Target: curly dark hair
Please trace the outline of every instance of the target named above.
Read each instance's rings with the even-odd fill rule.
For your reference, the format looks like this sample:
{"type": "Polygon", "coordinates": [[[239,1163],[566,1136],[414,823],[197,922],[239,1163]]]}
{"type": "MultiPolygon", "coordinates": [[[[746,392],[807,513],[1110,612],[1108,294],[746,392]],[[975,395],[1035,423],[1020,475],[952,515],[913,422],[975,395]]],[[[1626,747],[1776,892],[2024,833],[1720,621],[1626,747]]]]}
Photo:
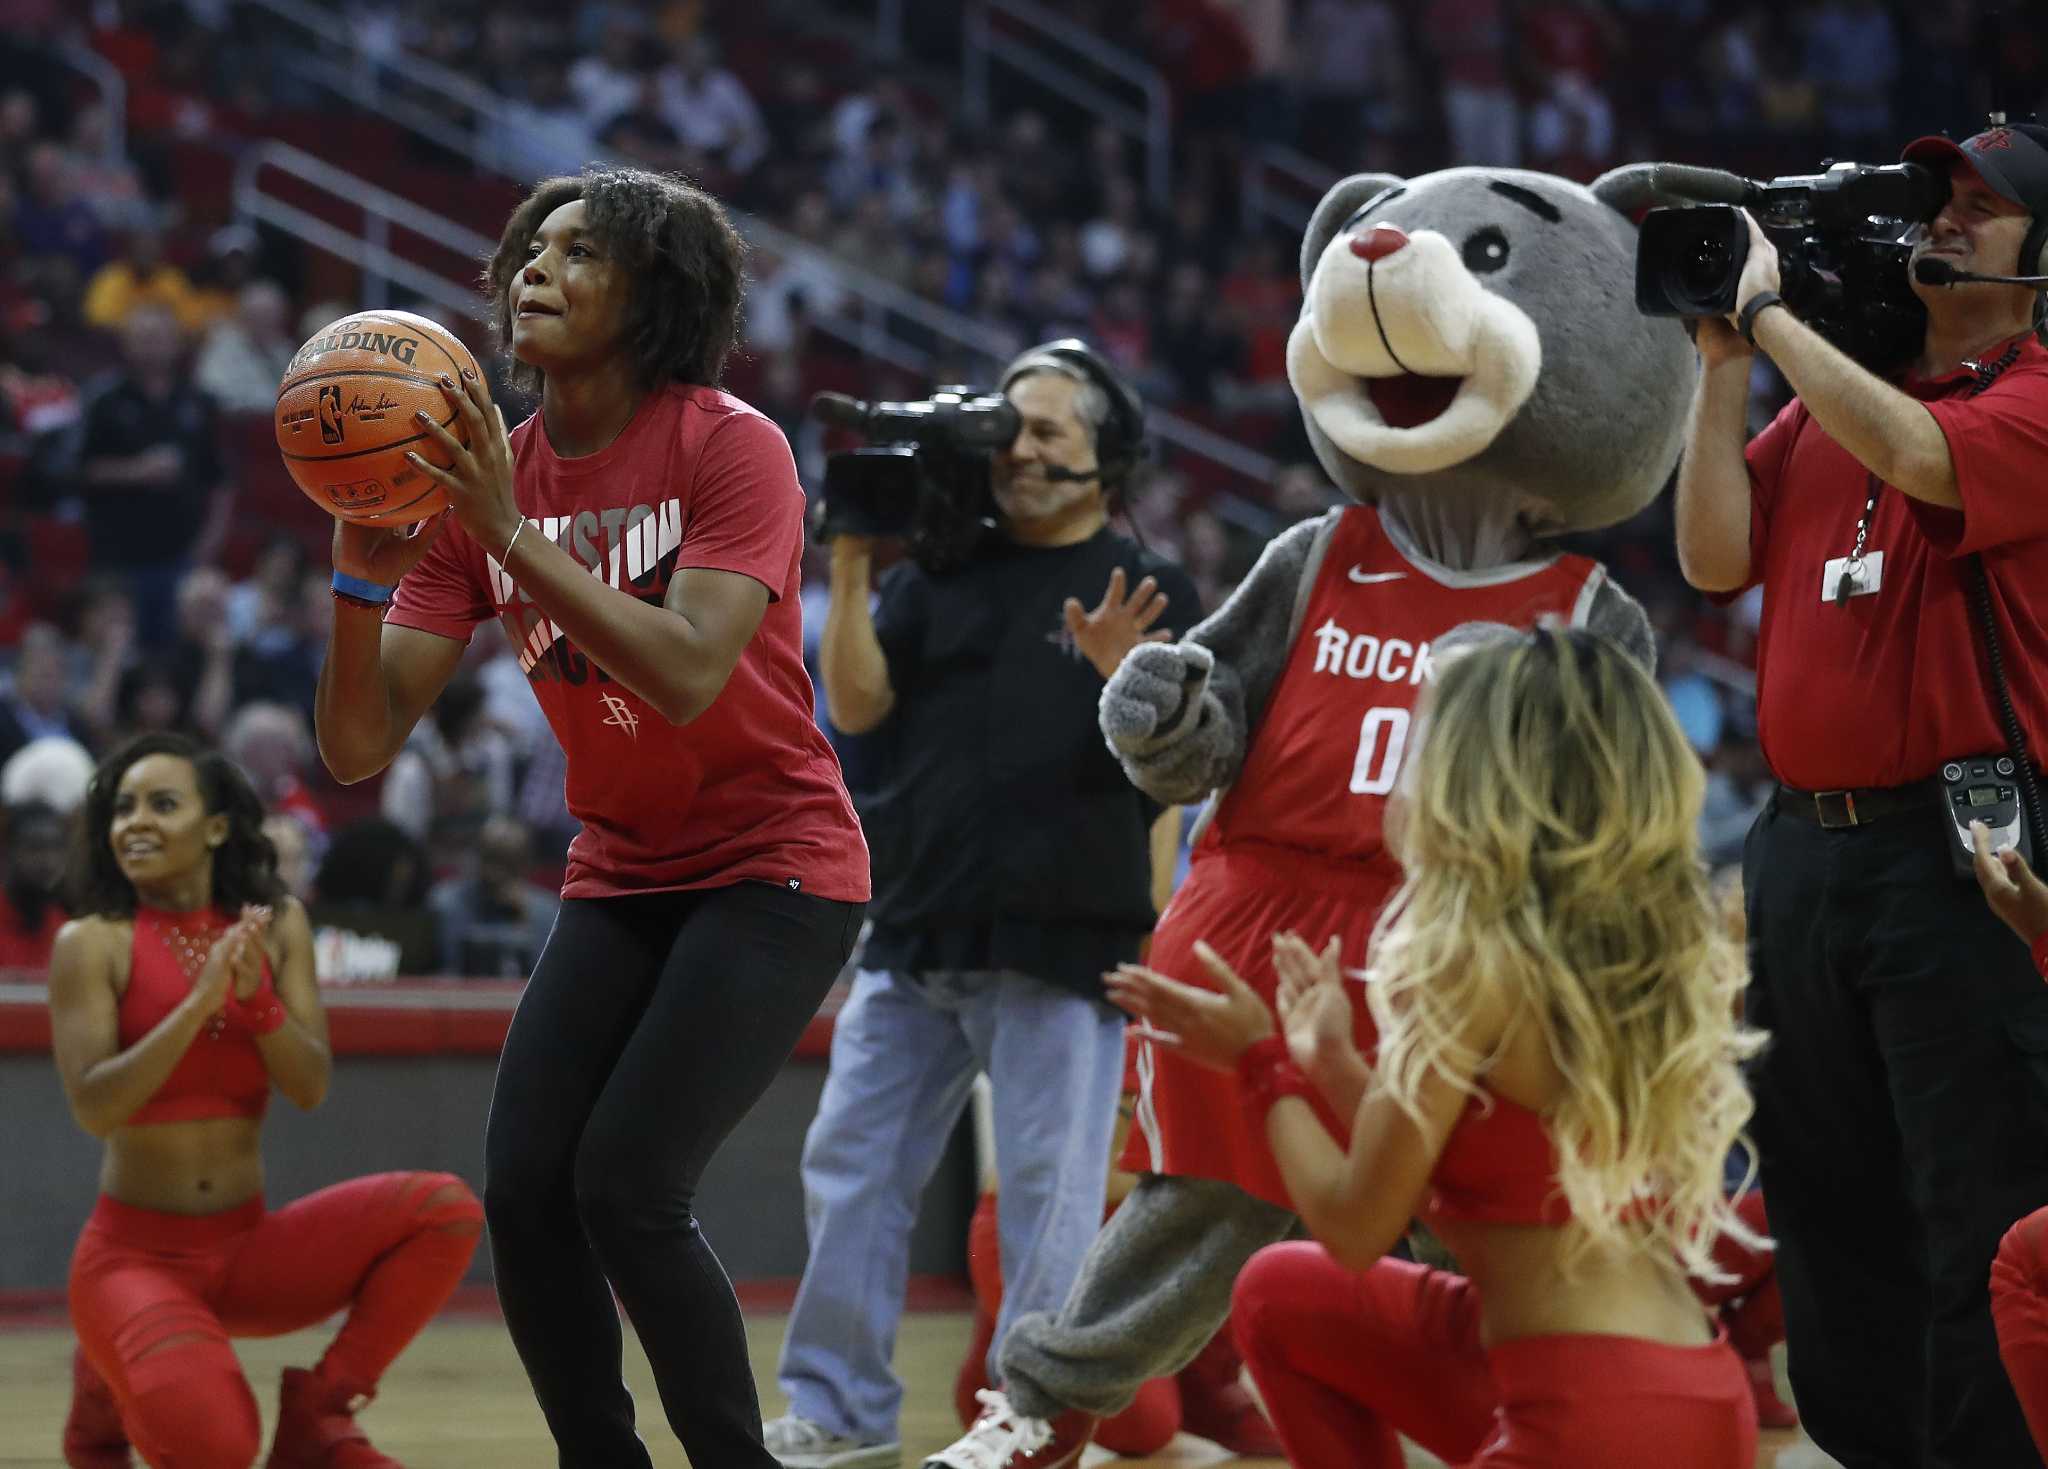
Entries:
{"type": "Polygon", "coordinates": [[[275,847],[261,829],[266,810],[246,775],[227,757],[177,733],[155,732],[133,738],[102,759],[91,778],[74,827],[66,883],[69,911],[78,916],[126,917],[135,913],[136,891],[116,861],[108,839],[120,784],[130,767],[150,755],[168,755],[190,763],[207,814],[229,816],[228,837],[213,853],[213,899],[216,907],[232,913],[249,903],[277,905],[288,895],[278,871],[275,847]]]}
{"type": "Polygon", "coordinates": [[[544,219],[562,205],[581,198],[586,204],[587,226],[633,283],[625,325],[625,346],[633,360],[636,382],[644,392],[669,381],[716,386],[738,337],[746,248],[719,201],[681,178],[632,168],[591,166],[581,175],[544,179],[511,214],[484,275],[495,345],[506,356],[511,384],[528,392],[539,390],[544,374],[512,356],[509,290],[526,261],[528,248],[544,219]]]}

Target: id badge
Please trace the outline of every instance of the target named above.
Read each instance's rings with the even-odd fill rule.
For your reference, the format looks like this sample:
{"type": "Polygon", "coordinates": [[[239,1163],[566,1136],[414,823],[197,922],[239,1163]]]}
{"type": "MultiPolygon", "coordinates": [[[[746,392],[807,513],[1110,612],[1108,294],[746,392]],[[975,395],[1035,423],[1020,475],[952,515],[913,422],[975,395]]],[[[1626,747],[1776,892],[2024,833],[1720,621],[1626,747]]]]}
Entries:
{"type": "Polygon", "coordinates": [[[1842,601],[1842,584],[1845,574],[1849,578],[1847,592],[1849,598],[1876,594],[1881,586],[1884,551],[1868,552],[1857,565],[1852,565],[1851,557],[1836,558],[1825,562],[1819,597],[1823,604],[1833,604],[1842,601]]]}

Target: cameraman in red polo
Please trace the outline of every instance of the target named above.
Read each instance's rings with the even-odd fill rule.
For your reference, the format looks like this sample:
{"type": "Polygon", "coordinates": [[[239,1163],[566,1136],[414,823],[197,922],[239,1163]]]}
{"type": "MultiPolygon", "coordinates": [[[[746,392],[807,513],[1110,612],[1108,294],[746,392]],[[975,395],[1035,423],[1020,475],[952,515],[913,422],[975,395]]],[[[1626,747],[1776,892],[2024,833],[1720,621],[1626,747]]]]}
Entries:
{"type": "MultiPolygon", "coordinates": [[[[1678,551],[1688,581],[1709,593],[1764,587],[1758,662],[1759,739],[1780,787],[1749,836],[1744,865],[1753,968],[1748,1017],[1774,1039],[1752,1072],[1760,1162],[1779,1253],[1794,1393],[1810,1436],[1847,1469],[1975,1469],[2036,1462],[2024,1417],[2000,1363],[1986,1286],[1994,1254],[2011,1223],[2048,1200],[2048,994],[2026,951],[1957,875],[1959,846],[1938,774],[1947,763],[2048,748],[2048,694],[2035,672],[2048,657],[2048,351],[2037,334],[2040,294],[2024,284],[1913,284],[1928,319],[1918,355],[1895,382],[1868,371],[1835,348],[1778,298],[1778,255],[1755,224],[1731,316],[1698,323],[1702,372],[1676,495],[1678,551]],[[1744,449],[1742,429],[1753,349],[1767,353],[1799,396],[1744,449]],[[1980,564],[2014,714],[2006,720],[1972,604],[1980,564]]],[[[1911,264],[1945,277],[2038,275],[2048,252],[2048,128],[2029,125],[1911,143],[1902,156],[1947,176],[1949,199],[1915,239],[1911,264]]]]}

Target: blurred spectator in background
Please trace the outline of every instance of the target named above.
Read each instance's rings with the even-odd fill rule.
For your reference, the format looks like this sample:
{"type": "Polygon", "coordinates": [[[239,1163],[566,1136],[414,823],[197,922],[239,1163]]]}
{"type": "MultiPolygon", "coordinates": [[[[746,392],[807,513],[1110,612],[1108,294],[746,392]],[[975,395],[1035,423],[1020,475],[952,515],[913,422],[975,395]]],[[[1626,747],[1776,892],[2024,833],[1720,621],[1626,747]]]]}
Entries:
{"type": "Polygon", "coordinates": [[[274,812],[265,818],[262,827],[263,834],[270,839],[277,854],[277,871],[288,891],[303,902],[309,902],[314,892],[315,861],[312,854],[311,839],[306,826],[298,817],[284,812],[274,812]]]}
{"type": "Polygon", "coordinates": [[[605,120],[597,130],[597,142],[641,168],[664,172],[698,172],[702,161],[685,147],[680,133],[661,110],[659,78],[653,71],[642,71],[636,75],[636,89],[630,104],[605,120]]]}
{"type": "Polygon", "coordinates": [[[434,886],[427,903],[435,918],[441,970],[450,975],[524,979],[529,975],[560,908],[558,895],[528,880],[533,860],[532,839],[523,825],[502,816],[486,820],[464,865],[464,873],[434,886]]]}
{"type": "Polygon", "coordinates": [[[1889,143],[1893,131],[1891,90],[1902,70],[1899,40],[1893,17],[1878,0],[1824,0],[1807,15],[1805,72],[1819,83],[1821,105],[1832,127],[1864,149],[1889,143]]]}
{"type": "Polygon", "coordinates": [[[398,973],[433,973],[438,957],[432,916],[424,907],[430,884],[430,870],[423,847],[402,828],[384,818],[369,818],[338,831],[318,865],[309,913],[316,929],[316,954],[323,979],[387,978],[398,973]]]}
{"type": "Polygon", "coordinates": [[[211,398],[184,378],[185,337],[173,312],[159,305],[141,305],[131,312],[121,335],[125,368],[96,384],[90,392],[75,442],[76,473],[95,569],[120,574],[136,598],[139,630],[144,644],[159,644],[171,634],[174,592],[189,566],[210,562],[221,548],[233,497],[220,456],[215,407],[211,398]]]}
{"type": "Polygon", "coordinates": [[[677,44],[672,58],[658,73],[657,105],[662,116],[690,152],[733,179],[744,177],[759,162],[769,145],[769,135],[751,95],[737,77],[719,65],[716,45],[709,36],[697,33],[677,44]]]}
{"type": "Polygon", "coordinates": [[[37,802],[51,807],[67,818],[82,803],[94,766],[92,757],[83,744],[64,736],[46,736],[32,741],[0,764],[0,804],[9,807],[37,802]]]}
{"type": "Polygon", "coordinates": [[[1389,0],[1307,0],[1300,13],[1294,50],[1303,105],[1301,132],[1306,137],[1345,138],[1399,130],[1405,122],[1405,94],[1412,86],[1400,19],[1389,0]]]}
{"type": "Polygon", "coordinates": [[[222,751],[242,769],[266,807],[266,813],[292,816],[303,826],[314,847],[312,854],[316,861],[325,844],[326,817],[305,784],[304,776],[311,770],[315,747],[307,720],[297,709],[275,703],[252,703],[243,706],[232,718],[222,739],[222,751]]]}
{"type": "Polygon", "coordinates": [[[68,918],[58,897],[67,851],[70,820],[49,805],[38,802],[6,807],[4,868],[0,868],[0,969],[46,967],[57,931],[68,918]]]}
{"type": "Polygon", "coordinates": [[[153,305],[169,309],[182,329],[189,332],[200,325],[200,304],[190,280],[182,270],[164,258],[162,235],[152,227],[129,232],[121,255],[99,269],[88,282],[80,306],[80,317],[89,325],[114,332],[124,327],[138,307],[153,305]]]}
{"type": "Polygon", "coordinates": [[[527,66],[524,96],[508,98],[506,111],[494,123],[486,145],[488,162],[513,178],[537,178],[577,172],[595,153],[593,130],[570,85],[568,63],[560,55],[536,55],[527,66]]]}
{"type": "Polygon", "coordinates": [[[172,675],[181,694],[177,724],[196,731],[209,740],[218,739],[235,704],[232,634],[228,618],[229,581],[223,572],[210,565],[198,565],[186,572],[176,587],[174,638],[168,648],[151,656],[150,661],[163,664],[172,675]]]}
{"type": "Polygon", "coordinates": [[[112,117],[104,103],[90,102],[80,105],[70,118],[66,159],[74,188],[108,230],[118,233],[154,227],[156,208],[147,195],[140,173],[114,142],[112,117]]]}
{"type": "Polygon", "coordinates": [[[1521,162],[1520,111],[1509,71],[1513,35],[1507,0],[1433,0],[1422,9],[1422,36],[1443,77],[1443,104],[1448,123],[1451,160],[1464,165],[1516,166],[1521,162]]]}
{"type": "MultiPolygon", "coordinates": [[[[208,240],[205,255],[194,272],[196,330],[204,330],[236,313],[243,288],[259,277],[260,241],[255,231],[247,225],[232,222],[216,230],[208,240]]],[[[263,411],[268,412],[271,404],[266,403],[263,411]]]]}
{"type": "Polygon", "coordinates": [[[42,140],[29,147],[21,187],[15,199],[10,232],[22,258],[19,266],[31,288],[44,290],[58,303],[74,301],[83,281],[99,269],[109,256],[108,234],[97,212],[79,192],[70,160],[60,143],[42,140]]]}
{"type": "Polygon", "coordinates": [[[306,545],[297,535],[279,534],[266,542],[256,557],[248,575],[230,588],[227,604],[227,617],[233,641],[244,647],[262,636],[266,629],[296,620],[300,581],[309,559],[306,545]]]}
{"type": "Polygon", "coordinates": [[[256,280],[241,287],[233,315],[214,323],[206,333],[194,367],[194,379],[224,413],[268,413],[274,406],[283,374],[299,344],[289,333],[291,302],[282,287],[272,280],[256,280]]]}
{"type": "Polygon", "coordinates": [[[484,717],[485,695],[480,680],[463,672],[450,681],[426,717],[420,720],[388,767],[379,797],[382,816],[418,841],[431,847],[447,839],[466,845],[490,813],[510,810],[513,778],[511,745],[502,732],[484,717]]]}
{"type": "Polygon", "coordinates": [[[65,641],[60,631],[49,623],[34,623],[24,630],[6,691],[0,695],[0,763],[34,739],[51,735],[83,740],[88,732],[84,718],[74,707],[69,696],[65,641]]]}

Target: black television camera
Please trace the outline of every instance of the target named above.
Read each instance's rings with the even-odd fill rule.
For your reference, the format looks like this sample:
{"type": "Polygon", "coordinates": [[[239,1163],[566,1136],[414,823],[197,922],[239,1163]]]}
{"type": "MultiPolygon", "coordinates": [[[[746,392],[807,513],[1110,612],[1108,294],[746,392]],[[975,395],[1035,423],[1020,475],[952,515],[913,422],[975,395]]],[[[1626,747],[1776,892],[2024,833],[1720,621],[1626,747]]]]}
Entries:
{"type": "Polygon", "coordinates": [[[1722,316],[1735,309],[1735,293],[1750,244],[1741,209],[1746,206],[1780,252],[1780,294],[1801,320],[1871,371],[1890,377],[1917,353],[1924,337],[1926,313],[1907,279],[1912,229],[1932,219],[1946,201],[1946,179],[1919,164],[1869,165],[1847,162],[1828,165],[1822,174],[1744,181],[1742,205],[1714,204],[1649,210],[1642,221],[1637,249],[1636,304],[1645,315],[1722,316]]]}
{"type": "Polygon", "coordinates": [[[989,490],[992,455],[1016,440],[1022,419],[1004,395],[947,385],[922,402],[870,402],[827,391],[813,396],[810,413],[827,426],[849,429],[872,442],[868,446],[827,456],[822,512],[824,532],[907,537],[909,554],[929,570],[943,570],[966,561],[995,528],[996,509],[989,490]]]}

